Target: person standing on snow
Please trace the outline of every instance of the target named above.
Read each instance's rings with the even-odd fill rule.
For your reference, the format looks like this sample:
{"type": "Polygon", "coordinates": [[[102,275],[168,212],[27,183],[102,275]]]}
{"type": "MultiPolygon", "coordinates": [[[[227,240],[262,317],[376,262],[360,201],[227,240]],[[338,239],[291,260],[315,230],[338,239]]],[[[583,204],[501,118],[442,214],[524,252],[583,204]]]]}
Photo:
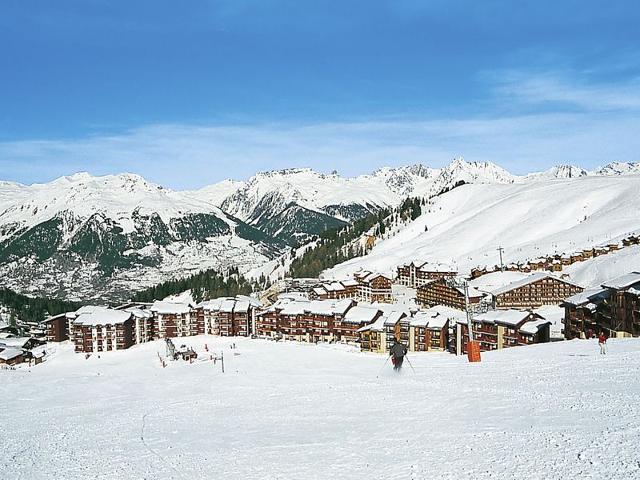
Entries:
{"type": "Polygon", "coordinates": [[[607,339],[604,333],[604,331],[601,331],[599,336],[598,339],[598,343],[600,347],[600,354],[606,354],[606,343],[607,339]]]}
{"type": "Polygon", "coordinates": [[[399,371],[402,367],[405,355],[407,354],[407,347],[400,343],[398,339],[394,337],[394,343],[390,350],[390,354],[392,361],[394,370],[399,371]]]}

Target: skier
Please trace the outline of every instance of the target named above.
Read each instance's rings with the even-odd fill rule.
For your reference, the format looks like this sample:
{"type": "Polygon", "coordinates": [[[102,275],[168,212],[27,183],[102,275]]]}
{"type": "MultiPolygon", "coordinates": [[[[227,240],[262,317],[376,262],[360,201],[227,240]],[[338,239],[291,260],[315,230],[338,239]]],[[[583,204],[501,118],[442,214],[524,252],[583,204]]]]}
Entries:
{"type": "Polygon", "coordinates": [[[598,339],[598,343],[600,347],[600,353],[601,355],[606,354],[606,343],[607,339],[604,333],[604,331],[601,331],[599,336],[598,339]]]}
{"type": "Polygon", "coordinates": [[[401,370],[405,355],[407,354],[407,348],[396,338],[394,338],[394,343],[390,350],[390,354],[393,365],[394,370],[399,371],[401,370]]]}

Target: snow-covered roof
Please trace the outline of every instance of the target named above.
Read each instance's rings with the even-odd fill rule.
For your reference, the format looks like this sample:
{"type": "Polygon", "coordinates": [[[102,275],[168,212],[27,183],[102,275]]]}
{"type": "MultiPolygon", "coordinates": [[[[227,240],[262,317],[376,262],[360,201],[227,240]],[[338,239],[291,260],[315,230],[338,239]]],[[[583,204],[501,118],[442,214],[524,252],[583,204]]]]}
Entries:
{"type": "Polygon", "coordinates": [[[393,311],[383,316],[385,317],[384,324],[386,326],[395,326],[402,318],[407,317],[405,313],[401,311],[393,311]]]}
{"type": "Polygon", "coordinates": [[[343,321],[346,323],[360,324],[373,322],[375,319],[381,312],[380,310],[374,307],[369,307],[358,305],[351,308],[345,315],[343,321]]]}
{"type": "Polygon", "coordinates": [[[315,287],[314,286],[313,291],[316,295],[323,295],[327,293],[327,290],[323,287],[315,287]]]}
{"type": "Polygon", "coordinates": [[[103,308],[105,309],[97,309],[89,313],[84,313],[77,316],[73,323],[76,325],[90,326],[103,325],[110,325],[121,324],[131,319],[133,313],[126,311],[118,310],[103,308]]]}
{"type": "Polygon", "coordinates": [[[519,331],[526,334],[533,335],[537,333],[539,329],[546,325],[550,325],[552,323],[544,318],[526,322],[520,327],[519,331]]]}
{"type": "Polygon", "coordinates": [[[333,283],[323,285],[325,289],[329,292],[335,292],[344,290],[346,288],[339,282],[331,282],[333,283]]]}
{"type": "Polygon", "coordinates": [[[410,325],[416,327],[425,327],[429,324],[430,316],[424,311],[420,311],[415,314],[410,320],[410,325]]]}
{"type": "Polygon", "coordinates": [[[13,359],[23,354],[23,351],[19,349],[13,348],[6,348],[0,352],[0,360],[8,361],[13,359]]]}
{"type": "Polygon", "coordinates": [[[425,312],[429,319],[427,327],[430,328],[439,329],[443,328],[447,321],[457,322],[459,320],[466,322],[466,312],[441,305],[437,305],[426,310],[425,312]]]}
{"type": "Polygon", "coordinates": [[[162,315],[175,314],[177,315],[189,313],[191,309],[190,305],[185,303],[170,302],[164,301],[157,301],[153,303],[150,309],[152,311],[162,315]]]}
{"type": "Polygon", "coordinates": [[[0,341],[0,345],[3,345],[8,348],[23,348],[27,344],[31,337],[11,337],[9,338],[5,338],[0,341]]]}
{"type": "Polygon", "coordinates": [[[468,282],[469,287],[477,288],[478,290],[488,292],[525,278],[530,275],[522,272],[500,271],[492,272],[481,276],[468,282]]]}
{"type": "Polygon", "coordinates": [[[51,316],[42,321],[42,323],[49,323],[49,322],[63,318],[67,318],[67,313],[62,313],[57,315],[51,316]]]}
{"type": "Polygon", "coordinates": [[[234,308],[234,312],[241,312],[245,313],[249,311],[251,306],[250,302],[246,300],[236,300],[234,308]]]}
{"type": "Polygon", "coordinates": [[[384,274],[380,273],[370,273],[363,278],[363,282],[368,283],[379,277],[382,277],[390,281],[390,277],[384,274]]]}
{"type": "Polygon", "coordinates": [[[491,290],[488,292],[494,295],[499,295],[513,290],[532,283],[548,278],[551,278],[568,284],[575,285],[571,282],[554,276],[547,273],[539,272],[528,275],[524,278],[513,282],[506,285],[502,287],[491,290]]]}
{"type": "Polygon", "coordinates": [[[196,307],[201,308],[208,311],[219,311],[222,303],[231,297],[219,297],[214,299],[203,301],[196,305],[196,307]]]}
{"type": "Polygon", "coordinates": [[[148,310],[135,307],[130,307],[132,308],[126,308],[121,311],[130,312],[136,318],[150,318],[154,315],[148,310]]]}
{"type": "Polygon", "coordinates": [[[79,309],[74,312],[69,312],[65,315],[69,318],[74,318],[78,316],[83,314],[92,313],[95,311],[104,310],[109,308],[107,306],[91,305],[86,305],[79,308],[79,309]]]}
{"type": "Polygon", "coordinates": [[[618,289],[625,289],[640,283],[640,272],[636,272],[634,271],[605,282],[602,286],[605,288],[618,289]]]}
{"type": "Polygon", "coordinates": [[[339,283],[343,283],[341,284],[346,287],[351,287],[358,286],[359,284],[359,282],[357,280],[353,279],[346,279],[348,280],[343,280],[339,283]]]}
{"type": "Polygon", "coordinates": [[[606,288],[594,287],[585,290],[564,300],[563,303],[577,306],[581,306],[590,303],[594,302],[598,302],[607,298],[610,296],[610,292],[606,288]]]}
{"type": "Polygon", "coordinates": [[[388,318],[384,316],[380,316],[376,321],[372,323],[358,329],[358,332],[362,332],[372,330],[370,331],[375,331],[379,332],[384,331],[384,327],[386,319],[388,318]]]}
{"type": "Polygon", "coordinates": [[[526,320],[529,316],[531,312],[519,310],[510,309],[508,310],[499,310],[489,311],[485,313],[473,316],[474,321],[479,321],[485,323],[489,323],[493,324],[496,323],[511,326],[515,326],[526,320]]]}
{"type": "Polygon", "coordinates": [[[219,311],[225,313],[232,313],[234,310],[236,302],[235,298],[226,298],[221,302],[219,311]]]}

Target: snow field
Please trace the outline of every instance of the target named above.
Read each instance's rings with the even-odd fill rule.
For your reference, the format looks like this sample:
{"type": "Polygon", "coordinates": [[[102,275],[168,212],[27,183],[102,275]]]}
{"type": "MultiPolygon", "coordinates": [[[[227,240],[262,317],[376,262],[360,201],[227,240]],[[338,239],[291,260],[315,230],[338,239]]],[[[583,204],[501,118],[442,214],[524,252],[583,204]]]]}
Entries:
{"type": "Polygon", "coordinates": [[[468,364],[465,358],[443,353],[410,354],[402,374],[394,374],[383,356],[361,353],[349,347],[203,337],[176,338],[176,346],[187,344],[203,354],[205,342],[212,351],[224,351],[226,374],[210,361],[176,362],[162,370],[156,352],[165,353],[162,341],[88,358],[72,353],[68,345],[59,346],[48,362],[36,368],[0,372],[5,394],[0,422],[4,440],[0,455],[0,478],[78,479],[82,478],[225,479],[296,479],[561,478],[640,478],[637,448],[640,443],[640,411],[637,407],[640,340],[609,340],[609,355],[600,357],[595,341],[560,342],[485,353],[480,364],[468,364]]]}

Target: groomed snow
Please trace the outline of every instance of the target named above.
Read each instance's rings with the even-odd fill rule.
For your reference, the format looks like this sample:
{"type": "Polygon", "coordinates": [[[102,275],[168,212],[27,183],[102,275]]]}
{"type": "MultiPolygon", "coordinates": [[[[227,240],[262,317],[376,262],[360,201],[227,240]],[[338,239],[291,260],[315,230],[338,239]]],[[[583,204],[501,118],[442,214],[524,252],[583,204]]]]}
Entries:
{"type": "Polygon", "coordinates": [[[640,411],[637,407],[640,340],[609,340],[609,355],[600,357],[596,340],[581,340],[516,348],[483,354],[481,364],[468,364],[465,358],[443,353],[409,354],[415,373],[406,366],[400,375],[393,374],[384,357],[331,346],[206,337],[178,339],[201,354],[205,342],[211,351],[225,351],[226,374],[211,362],[177,363],[161,369],[156,352],[165,350],[161,341],[85,359],[63,347],[42,366],[0,372],[6,393],[0,416],[4,440],[0,455],[0,478],[77,479],[274,479],[520,479],[639,479],[640,411]]]}

